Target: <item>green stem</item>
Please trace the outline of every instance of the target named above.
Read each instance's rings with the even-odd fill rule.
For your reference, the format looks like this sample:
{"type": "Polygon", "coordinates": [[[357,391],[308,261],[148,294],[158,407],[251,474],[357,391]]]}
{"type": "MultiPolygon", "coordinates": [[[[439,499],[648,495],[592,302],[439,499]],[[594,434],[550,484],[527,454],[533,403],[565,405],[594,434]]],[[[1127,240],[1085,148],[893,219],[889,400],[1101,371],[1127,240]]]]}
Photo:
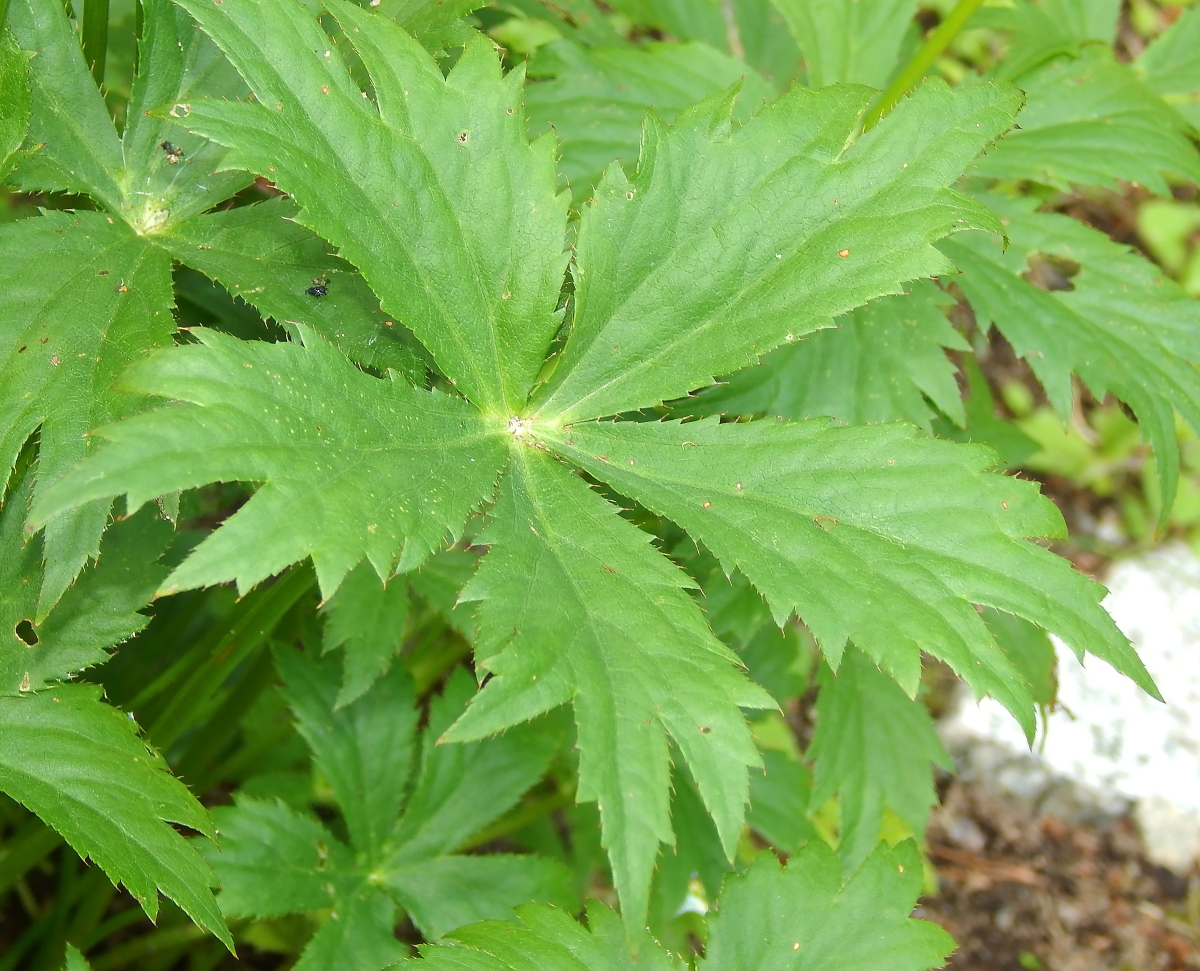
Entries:
{"type": "Polygon", "coordinates": [[[484,829],[458,848],[460,852],[471,850],[518,831],[558,809],[568,806],[576,799],[573,787],[525,803],[484,829]]]}
{"type": "Polygon", "coordinates": [[[887,88],[875,99],[863,119],[862,130],[867,131],[893,109],[903,96],[923,78],[929,69],[964,28],[971,17],[981,5],[984,0],[959,0],[958,4],[930,34],[923,45],[887,88]]]}
{"type": "Polygon", "coordinates": [[[212,654],[179,685],[168,703],[150,723],[147,732],[154,744],[165,751],[186,731],[191,728],[212,700],[213,694],[235,668],[265,642],[291,607],[315,585],[311,570],[299,566],[290,571],[270,586],[248,594],[243,602],[245,608],[214,646],[212,654]]]}
{"type": "Polygon", "coordinates": [[[48,827],[35,817],[23,825],[6,845],[0,857],[0,895],[2,895],[31,869],[43,860],[62,840],[58,833],[48,827]]]}
{"type": "Polygon", "coordinates": [[[5,23],[9,4],[9,0],[0,0],[0,29],[2,29],[5,23]]]}
{"type": "Polygon", "coordinates": [[[112,949],[102,956],[91,961],[93,971],[105,971],[122,967],[137,966],[137,960],[150,955],[161,954],[189,948],[208,937],[208,931],[195,925],[187,925],[153,931],[112,949]]]}
{"type": "Polygon", "coordinates": [[[104,77],[108,40],[109,18],[109,0],[85,0],[82,24],[82,45],[85,57],[97,86],[102,86],[104,77]]]}

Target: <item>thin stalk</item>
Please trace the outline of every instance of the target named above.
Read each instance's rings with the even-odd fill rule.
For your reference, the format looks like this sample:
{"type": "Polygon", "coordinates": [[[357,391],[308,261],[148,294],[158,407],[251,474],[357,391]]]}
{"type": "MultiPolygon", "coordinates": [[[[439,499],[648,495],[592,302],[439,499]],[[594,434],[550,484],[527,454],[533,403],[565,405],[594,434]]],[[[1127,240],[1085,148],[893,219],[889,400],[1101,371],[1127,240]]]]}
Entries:
{"type": "Polygon", "coordinates": [[[86,62],[98,87],[102,86],[104,78],[108,41],[109,19],[109,0],[85,0],[82,21],[82,45],[86,62]]]}
{"type": "Polygon", "coordinates": [[[4,893],[26,874],[30,869],[38,864],[63,841],[57,832],[44,825],[40,819],[32,818],[20,828],[8,842],[0,856],[0,896],[4,893]]]}
{"type": "Polygon", "coordinates": [[[212,695],[235,667],[257,648],[266,642],[283,617],[314,584],[312,572],[302,567],[291,570],[268,588],[263,588],[259,596],[247,595],[246,601],[254,600],[215,645],[214,655],[178,686],[170,700],[149,725],[148,734],[156,746],[165,751],[193,724],[212,699],[212,695]]]}
{"type": "Polygon", "coordinates": [[[91,960],[93,971],[109,971],[120,967],[135,966],[139,959],[152,955],[176,951],[184,951],[208,937],[208,931],[190,923],[182,926],[157,930],[136,938],[107,952],[102,956],[91,960]]]}
{"type": "Polygon", "coordinates": [[[922,46],[886,89],[875,100],[868,110],[862,122],[862,131],[867,131],[895,107],[903,96],[923,78],[929,69],[964,28],[971,17],[981,5],[984,0],[959,0],[958,4],[930,34],[922,46]]]}
{"type": "Polygon", "coordinates": [[[0,0],[0,29],[2,29],[5,23],[9,4],[9,0],[0,0]]]}
{"type": "Polygon", "coordinates": [[[576,797],[573,787],[527,802],[521,805],[507,815],[484,829],[459,847],[459,851],[471,850],[518,831],[559,809],[571,805],[576,797]]]}

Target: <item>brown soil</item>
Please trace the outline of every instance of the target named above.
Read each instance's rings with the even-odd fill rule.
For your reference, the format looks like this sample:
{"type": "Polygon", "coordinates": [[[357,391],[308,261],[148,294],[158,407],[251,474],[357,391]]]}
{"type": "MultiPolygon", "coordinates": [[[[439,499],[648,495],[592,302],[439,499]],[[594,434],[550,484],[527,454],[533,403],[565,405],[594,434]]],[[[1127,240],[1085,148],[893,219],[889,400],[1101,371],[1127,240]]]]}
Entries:
{"type": "Polygon", "coordinates": [[[941,882],[938,896],[923,900],[916,915],[942,924],[960,944],[947,967],[953,971],[1187,971],[1200,968],[1200,873],[1183,879],[1146,861],[1133,821],[1124,818],[1107,825],[1068,824],[1052,816],[1036,816],[1013,802],[986,792],[978,784],[952,781],[929,827],[929,848],[941,882]]]}

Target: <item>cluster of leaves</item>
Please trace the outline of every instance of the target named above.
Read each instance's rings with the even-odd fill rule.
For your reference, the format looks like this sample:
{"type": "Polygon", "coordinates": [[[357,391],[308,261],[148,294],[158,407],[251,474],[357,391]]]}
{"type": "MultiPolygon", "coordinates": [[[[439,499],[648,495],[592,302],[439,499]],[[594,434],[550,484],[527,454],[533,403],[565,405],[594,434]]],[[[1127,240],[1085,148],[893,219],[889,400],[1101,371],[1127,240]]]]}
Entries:
{"type": "Polygon", "coordinates": [[[1123,402],[1154,451],[1164,523],[1179,486],[1178,420],[1200,431],[1200,305],[1155,264],[1062,210],[1065,201],[1135,183],[1160,196],[1200,182],[1200,8],[1183,14],[1131,64],[1116,56],[1117,0],[963,0],[923,39],[918,0],[498,0],[374,0],[141,0],[129,95],[104,99],[106,5],[88,3],[78,31],[58,0],[10,0],[0,38],[0,179],[43,207],[0,228],[0,789],[12,847],[0,860],[0,889],[18,884],[65,839],[57,904],[32,918],[5,968],[36,948],[38,968],[114,941],[96,964],[222,960],[221,943],[299,957],[298,969],[376,969],[409,961],[460,969],[637,967],[919,969],[938,967],[953,944],[941,930],[908,917],[923,884],[918,842],[934,799],[931,765],[950,766],[919,694],[924,654],[1007,706],[1033,737],[1036,706],[1054,702],[1052,634],[1157,691],[1100,602],[1104,591],[1034,539],[1063,537],[1062,517],[1034,484],[1004,472],[1021,461],[976,363],[1002,336],[1063,423],[1082,392],[1123,402]],[[162,893],[189,916],[137,937],[106,880],[122,884],[154,920],[162,893]],[[783,717],[815,690],[815,731],[805,752],[783,717]],[[987,31],[1001,53],[968,44],[963,25],[987,31]],[[98,865],[78,879],[72,850],[98,865]]]}

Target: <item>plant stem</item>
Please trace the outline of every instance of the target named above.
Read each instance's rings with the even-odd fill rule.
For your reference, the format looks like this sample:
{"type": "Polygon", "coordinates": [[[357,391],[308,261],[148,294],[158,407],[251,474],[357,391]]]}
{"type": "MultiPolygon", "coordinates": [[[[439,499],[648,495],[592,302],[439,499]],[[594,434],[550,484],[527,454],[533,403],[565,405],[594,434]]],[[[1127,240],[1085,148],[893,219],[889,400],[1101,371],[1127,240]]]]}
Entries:
{"type": "Polygon", "coordinates": [[[6,20],[7,12],[9,4],[9,0],[0,0],[0,29],[2,29],[6,20]]]}
{"type": "Polygon", "coordinates": [[[867,131],[893,109],[903,96],[923,78],[928,70],[963,29],[971,17],[981,5],[984,0],[959,0],[958,4],[930,34],[923,45],[887,88],[875,99],[863,119],[862,130],[867,131]]]}
{"type": "Polygon", "coordinates": [[[102,85],[104,77],[107,51],[109,20],[109,0],[85,0],[82,22],[82,45],[86,62],[97,85],[102,85]]]}

